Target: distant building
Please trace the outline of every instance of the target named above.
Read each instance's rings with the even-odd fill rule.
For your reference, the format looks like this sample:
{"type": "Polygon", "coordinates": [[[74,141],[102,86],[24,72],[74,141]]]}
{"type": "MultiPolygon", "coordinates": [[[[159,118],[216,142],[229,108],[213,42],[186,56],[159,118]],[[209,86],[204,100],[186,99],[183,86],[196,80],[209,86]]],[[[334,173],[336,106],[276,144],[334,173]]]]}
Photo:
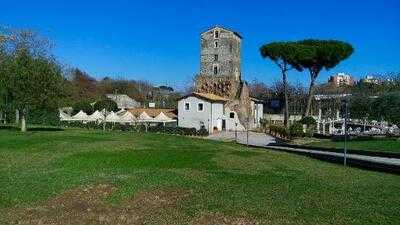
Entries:
{"type": "Polygon", "coordinates": [[[116,102],[119,109],[128,109],[140,107],[141,103],[131,98],[127,95],[123,94],[106,94],[106,96],[107,98],[116,102]]]}
{"type": "Polygon", "coordinates": [[[338,74],[331,76],[330,77],[328,81],[328,83],[329,83],[337,87],[344,86],[353,86],[355,83],[354,79],[350,75],[343,73],[338,73],[338,74]]]}
{"type": "Polygon", "coordinates": [[[382,79],[379,78],[373,75],[367,75],[365,78],[360,80],[360,82],[364,83],[375,84],[379,84],[383,82],[382,79]]]}

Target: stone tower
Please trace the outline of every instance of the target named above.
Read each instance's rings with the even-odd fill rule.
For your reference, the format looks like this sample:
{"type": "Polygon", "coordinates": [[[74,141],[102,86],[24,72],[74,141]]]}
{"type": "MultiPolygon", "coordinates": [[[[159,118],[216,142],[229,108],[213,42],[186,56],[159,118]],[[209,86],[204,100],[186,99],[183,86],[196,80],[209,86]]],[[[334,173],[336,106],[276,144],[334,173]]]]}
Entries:
{"type": "Polygon", "coordinates": [[[200,72],[196,79],[195,92],[210,93],[230,99],[225,106],[231,110],[234,110],[237,114],[241,123],[242,124],[246,124],[248,119],[252,114],[251,105],[251,99],[249,94],[249,90],[245,82],[242,81],[241,76],[241,46],[242,38],[238,33],[218,26],[216,26],[200,34],[201,36],[200,72]]]}
{"type": "Polygon", "coordinates": [[[215,27],[201,34],[201,46],[200,69],[200,74],[202,75],[231,77],[236,80],[240,80],[241,70],[241,36],[235,32],[219,27],[215,27]]]}
{"type": "Polygon", "coordinates": [[[231,99],[234,99],[238,97],[238,92],[241,87],[241,45],[242,37],[237,33],[221,27],[217,26],[202,33],[201,34],[200,72],[196,80],[196,91],[200,92],[211,93],[231,99]]]}

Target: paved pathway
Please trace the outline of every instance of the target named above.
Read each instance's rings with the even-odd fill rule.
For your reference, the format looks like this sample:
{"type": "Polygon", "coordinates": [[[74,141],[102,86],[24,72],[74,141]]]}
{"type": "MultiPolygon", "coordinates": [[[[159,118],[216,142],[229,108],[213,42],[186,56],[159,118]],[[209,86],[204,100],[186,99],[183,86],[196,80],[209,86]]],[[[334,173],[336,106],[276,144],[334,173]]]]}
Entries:
{"type": "MultiPolygon", "coordinates": [[[[343,153],[331,152],[287,147],[271,145],[276,143],[275,139],[271,136],[266,134],[253,132],[249,132],[249,137],[247,140],[247,132],[237,132],[237,142],[241,144],[248,144],[252,146],[260,147],[264,147],[270,149],[291,152],[299,154],[303,154],[313,156],[320,158],[333,159],[343,161],[344,155],[343,153]]],[[[400,173],[400,159],[394,158],[371,156],[360,155],[354,154],[347,154],[347,158],[351,164],[378,169],[384,169],[398,173],[400,173]]],[[[235,132],[226,131],[213,134],[206,138],[214,140],[231,141],[235,141],[235,132]]]]}
{"type": "MultiPolygon", "coordinates": [[[[267,145],[276,143],[275,138],[269,135],[263,133],[249,132],[249,140],[248,138],[249,145],[264,147],[268,146],[267,145]]],[[[221,132],[215,133],[207,137],[209,139],[215,140],[230,141],[235,141],[235,132],[225,131],[221,132]]],[[[243,144],[247,144],[247,132],[237,132],[237,142],[243,144]]]]}

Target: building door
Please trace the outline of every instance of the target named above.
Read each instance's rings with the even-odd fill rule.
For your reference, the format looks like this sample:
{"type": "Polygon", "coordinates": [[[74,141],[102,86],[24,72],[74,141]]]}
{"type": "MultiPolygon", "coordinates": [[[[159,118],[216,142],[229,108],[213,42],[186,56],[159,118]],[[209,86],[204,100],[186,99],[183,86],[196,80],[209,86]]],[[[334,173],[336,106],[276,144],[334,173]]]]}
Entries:
{"type": "Polygon", "coordinates": [[[226,130],[226,120],[224,119],[222,119],[222,130],[226,130]]]}

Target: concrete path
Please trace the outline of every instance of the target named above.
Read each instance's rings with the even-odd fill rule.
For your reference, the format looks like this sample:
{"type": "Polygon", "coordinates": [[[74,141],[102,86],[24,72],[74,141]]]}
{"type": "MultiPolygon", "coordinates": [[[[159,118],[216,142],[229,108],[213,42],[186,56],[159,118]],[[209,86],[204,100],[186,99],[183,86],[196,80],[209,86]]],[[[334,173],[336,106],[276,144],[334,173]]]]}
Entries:
{"type": "MultiPolygon", "coordinates": [[[[275,138],[269,135],[263,133],[259,133],[253,132],[250,131],[248,141],[249,145],[251,145],[261,147],[265,147],[269,145],[270,144],[274,144],[276,143],[275,138]]],[[[228,131],[224,131],[222,132],[214,133],[207,137],[208,139],[226,141],[235,141],[235,132],[228,131]]],[[[241,144],[247,144],[247,132],[237,132],[237,142],[241,144]]]]}
{"type": "MultiPolygon", "coordinates": [[[[305,149],[297,148],[293,148],[281,146],[271,145],[276,143],[276,139],[271,136],[263,133],[249,132],[249,137],[247,140],[247,132],[237,132],[237,142],[241,144],[248,144],[255,147],[263,147],[268,149],[288,152],[305,155],[325,160],[338,162],[339,163],[343,162],[344,154],[342,153],[314,150],[305,149]]],[[[347,154],[347,160],[350,166],[351,165],[378,170],[400,173],[400,159],[394,158],[371,156],[362,155],[354,154],[347,154]]],[[[235,141],[235,132],[226,131],[213,134],[207,137],[208,139],[226,141],[235,141]]]]}

